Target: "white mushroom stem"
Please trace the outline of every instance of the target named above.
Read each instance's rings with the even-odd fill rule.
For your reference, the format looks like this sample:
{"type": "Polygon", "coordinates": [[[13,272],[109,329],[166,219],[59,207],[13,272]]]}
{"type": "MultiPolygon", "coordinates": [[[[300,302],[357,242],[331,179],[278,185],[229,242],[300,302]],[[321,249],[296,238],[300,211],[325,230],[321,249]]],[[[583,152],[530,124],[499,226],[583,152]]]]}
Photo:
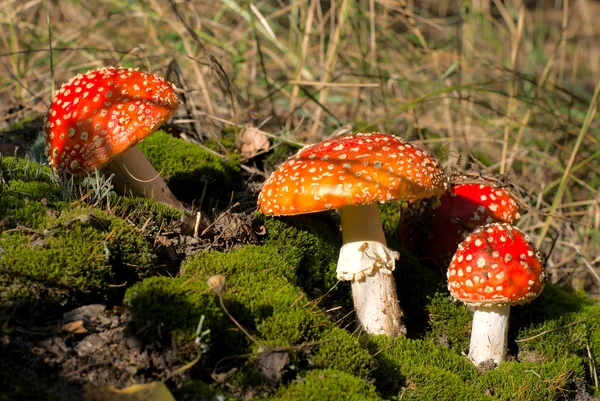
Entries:
{"type": "Polygon", "coordinates": [[[129,191],[135,196],[150,198],[169,206],[178,209],[182,209],[182,204],[174,195],[156,170],[151,164],[138,146],[133,146],[126,151],[115,158],[102,168],[103,173],[108,176],[114,174],[112,182],[116,191],[123,193],[129,191]]]}
{"type": "Polygon", "coordinates": [[[494,363],[498,364],[504,360],[507,350],[507,343],[508,325],[510,310],[510,305],[503,306],[481,307],[476,307],[473,319],[469,353],[469,358],[476,365],[486,361],[493,360],[494,363]]]}
{"type": "Polygon", "coordinates": [[[402,335],[406,333],[406,329],[402,322],[403,314],[399,306],[394,278],[392,272],[395,267],[395,260],[399,258],[399,253],[388,248],[382,227],[379,213],[376,203],[364,206],[347,206],[340,209],[343,243],[338,260],[337,277],[343,280],[351,280],[352,293],[358,322],[365,331],[371,334],[385,334],[389,336],[402,335]]]}

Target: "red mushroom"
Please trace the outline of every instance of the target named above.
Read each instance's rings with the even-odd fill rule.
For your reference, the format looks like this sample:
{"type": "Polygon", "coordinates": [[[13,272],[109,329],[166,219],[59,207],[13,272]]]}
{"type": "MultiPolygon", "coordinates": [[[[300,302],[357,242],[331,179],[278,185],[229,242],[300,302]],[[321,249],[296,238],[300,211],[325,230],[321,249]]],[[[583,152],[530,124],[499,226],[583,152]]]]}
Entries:
{"type": "Polygon", "coordinates": [[[178,209],[182,205],[171,192],[168,187],[140,150],[134,145],[153,132],[174,114],[178,107],[179,101],[172,85],[159,76],[130,68],[102,68],[78,75],[63,85],[54,98],[45,119],[46,146],[45,151],[52,169],[61,176],[82,176],[96,168],[103,168],[105,173],[114,174],[113,184],[117,190],[124,191],[126,187],[135,195],[149,197],[178,209]]]}
{"type": "Polygon", "coordinates": [[[497,364],[504,360],[507,348],[508,321],[511,305],[528,303],[542,292],[545,282],[544,267],[539,253],[526,235],[510,224],[494,223],[480,227],[467,236],[464,241],[460,243],[447,272],[449,290],[452,296],[475,309],[473,321],[469,353],[469,357],[476,365],[491,360],[497,364]]]}
{"type": "Polygon", "coordinates": [[[440,197],[438,205],[435,209],[427,204],[420,205],[418,209],[411,205],[406,212],[408,216],[403,228],[403,245],[409,249],[420,251],[426,256],[445,269],[451,256],[459,243],[466,235],[477,227],[495,222],[513,224],[519,219],[519,208],[516,198],[508,188],[499,187],[494,181],[481,177],[474,177],[466,175],[457,175],[452,177],[452,182],[449,190],[440,197]],[[429,226],[428,233],[422,236],[419,244],[419,236],[409,231],[417,231],[424,226],[429,226]]]}
{"type": "Polygon", "coordinates": [[[261,211],[268,215],[290,215],[339,209],[341,220],[343,243],[338,262],[337,275],[340,280],[351,280],[354,303],[359,323],[368,333],[394,335],[405,333],[392,274],[399,253],[388,248],[375,202],[412,200],[436,196],[443,192],[445,176],[436,159],[426,152],[393,136],[377,133],[364,134],[360,133],[331,139],[302,149],[280,166],[264,184],[258,200],[261,211]]]}

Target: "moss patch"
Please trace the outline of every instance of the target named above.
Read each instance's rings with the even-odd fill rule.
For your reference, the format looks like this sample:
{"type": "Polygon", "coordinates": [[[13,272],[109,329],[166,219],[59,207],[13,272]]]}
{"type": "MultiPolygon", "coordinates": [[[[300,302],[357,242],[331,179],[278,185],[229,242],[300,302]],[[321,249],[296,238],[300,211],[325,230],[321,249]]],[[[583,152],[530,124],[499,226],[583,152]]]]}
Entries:
{"type": "Polygon", "coordinates": [[[574,356],[579,359],[583,366],[588,366],[588,349],[597,359],[600,354],[600,304],[580,293],[571,293],[563,290],[553,285],[547,285],[540,297],[527,306],[523,306],[511,309],[511,318],[518,321],[518,332],[515,336],[520,359],[526,361],[551,362],[564,357],[574,356]]]}
{"type": "Polygon", "coordinates": [[[144,228],[144,234],[152,239],[158,234],[160,229],[173,223],[180,220],[183,212],[146,198],[129,198],[118,196],[112,202],[111,213],[128,221],[137,228],[144,228]]]}
{"type": "MultiPolygon", "coordinates": [[[[239,184],[239,158],[231,154],[228,160],[224,160],[200,147],[172,136],[162,131],[158,131],[147,138],[138,145],[156,169],[160,172],[162,177],[167,181],[174,194],[180,199],[187,202],[197,201],[201,199],[204,193],[205,202],[212,202],[216,199],[221,199],[228,204],[232,192],[239,184]]],[[[205,209],[210,210],[214,207],[220,206],[215,203],[201,205],[205,209]]]]}
{"type": "Polygon", "coordinates": [[[322,370],[315,370],[301,374],[293,383],[279,391],[276,397],[269,399],[274,401],[279,400],[303,401],[307,400],[324,401],[335,401],[339,400],[360,401],[377,401],[382,399],[377,393],[374,387],[362,380],[348,374],[344,372],[331,369],[324,369],[322,370]]]}
{"type": "Polygon", "coordinates": [[[0,261],[0,309],[5,315],[24,314],[30,317],[36,317],[84,302],[106,302],[110,292],[110,284],[118,284],[145,276],[154,269],[155,256],[149,243],[137,233],[133,227],[119,219],[111,218],[99,211],[74,210],[58,218],[48,218],[42,225],[45,229],[14,229],[0,233],[0,247],[2,254],[0,261]]]}
{"type": "Polygon", "coordinates": [[[36,228],[43,224],[50,210],[55,209],[61,210],[67,205],[61,201],[61,188],[57,186],[52,178],[49,168],[40,166],[27,160],[9,157],[0,157],[0,230],[13,228],[17,226],[22,226],[36,228]]]}
{"type": "MultiPolygon", "coordinates": [[[[158,271],[156,253],[150,241],[129,222],[96,208],[92,208],[81,202],[78,206],[62,201],[63,189],[60,183],[52,177],[49,169],[28,160],[4,157],[0,161],[0,314],[4,316],[36,318],[63,311],[84,302],[119,302],[124,290],[120,285],[134,282],[158,271]]],[[[117,204],[121,204],[119,212],[124,215],[134,208],[140,221],[157,216],[168,218],[175,217],[173,212],[167,208],[150,201],[127,200],[116,197],[117,204]]]]}
{"type": "Polygon", "coordinates": [[[370,340],[369,344],[373,351],[377,351],[378,369],[376,373],[378,387],[389,397],[398,397],[402,395],[402,399],[419,400],[448,400],[487,399],[482,397],[478,399],[470,382],[476,379],[477,371],[472,363],[455,351],[443,348],[430,341],[414,340],[403,338],[397,338],[391,341],[383,337],[377,337],[370,340]]]}
{"type": "MultiPolygon", "coordinates": [[[[508,360],[492,371],[478,371],[464,356],[468,349],[472,314],[465,306],[450,299],[443,276],[404,252],[395,271],[400,302],[406,313],[409,338],[386,339],[353,332],[351,298],[347,283],[337,284],[335,269],[341,238],[338,222],[332,213],[279,219],[256,215],[253,226],[261,233],[259,244],[236,248],[226,253],[206,251],[196,253],[182,264],[178,277],[155,277],[163,271],[151,241],[163,225],[179,219],[179,212],[147,200],[113,197],[110,211],[93,208],[80,201],[78,206],[62,201],[62,188],[53,181],[47,169],[19,159],[1,158],[0,169],[0,315],[17,319],[53,316],[71,307],[93,302],[119,303],[127,286],[137,283],[127,290],[125,303],[133,313],[132,330],[146,343],[170,349],[175,344],[177,363],[187,363],[202,349],[195,342],[197,323],[204,317],[203,329],[210,329],[210,334],[202,339],[208,351],[188,374],[196,380],[186,382],[177,394],[180,399],[243,398],[253,393],[254,398],[292,399],[506,400],[530,401],[573,399],[578,383],[593,384],[589,355],[597,361],[600,350],[600,305],[582,294],[570,293],[550,284],[532,304],[511,308],[508,360]],[[217,296],[206,280],[216,274],[227,277],[222,299],[229,312],[249,334],[244,333],[224,311],[217,296]],[[273,349],[287,358],[283,366],[273,366],[268,357],[273,349]],[[218,390],[210,374],[214,370],[218,375],[233,395],[218,390]]],[[[389,236],[397,228],[396,210],[383,208],[389,236]]]]}
{"type": "MultiPolygon", "coordinates": [[[[213,363],[223,358],[249,353],[259,346],[238,329],[217,304],[217,297],[208,287],[205,280],[216,274],[223,274],[227,279],[223,297],[224,303],[231,314],[263,347],[290,347],[286,351],[293,366],[318,366],[337,369],[364,378],[369,377],[374,366],[372,356],[358,344],[357,338],[332,324],[325,313],[291,281],[296,267],[296,262],[271,245],[245,247],[228,253],[212,252],[201,252],[182,266],[182,276],[176,279],[152,278],[144,281],[128,291],[127,300],[134,314],[134,329],[146,327],[145,334],[149,340],[156,340],[159,326],[164,340],[170,332],[180,340],[191,340],[201,315],[205,315],[206,327],[211,330],[210,349],[205,361],[213,363]],[[301,344],[312,344],[305,347],[301,344]]],[[[256,376],[248,371],[260,371],[256,363],[243,364],[243,359],[230,362],[244,371],[237,376],[238,385],[252,385],[256,376]]],[[[252,359],[261,358],[259,352],[252,359]]]]}
{"type": "Polygon", "coordinates": [[[274,146],[273,151],[268,153],[263,160],[263,165],[267,171],[274,171],[277,167],[291,156],[301,149],[301,147],[287,142],[283,142],[283,141],[274,146]]]}
{"type": "Polygon", "coordinates": [[[179,388],[175,394],[176,399],[182,401],[195,401],[199,400],[210,401],[234,401],[238,399],[226,391],[218,389],[200,380],[191,380],[186,382],[179,388]]]}
{"type": "Polygon", "coordinates": [[[271,245],[288,258],[292,258],[297,269],[292,276],[287,276],[292,282],[301,287],[312,297],[318,297],[326,293],[339,299],[348,298],[347,284],[343,286],[343,296],[340,292],[336,271],[337,259],[341,245],[341,235],[338,228],[338,222],[325,213],[298,217],[269,218],[259,213],[255,217],[255,224],[265,226],[266,234],[261,242],[271,245]]]}

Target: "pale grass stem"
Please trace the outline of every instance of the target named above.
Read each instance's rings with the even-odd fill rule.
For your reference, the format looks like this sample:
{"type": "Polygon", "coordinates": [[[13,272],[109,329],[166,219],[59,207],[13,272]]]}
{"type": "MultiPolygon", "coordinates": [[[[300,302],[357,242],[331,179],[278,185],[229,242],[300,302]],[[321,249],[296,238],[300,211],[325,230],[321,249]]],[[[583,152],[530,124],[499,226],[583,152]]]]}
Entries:
{"type": "MultiPolygon", "coordinates": [[[[327,55],[320,82],[325,83],[330,80],[332,70],[337,60],[337,54],[339,41],[345,25],[350,7],[350,0],[343,0],[339,10],[339,14],[337,19],[337,23],[335,30],[328,46],[327,55]]],[[[309,139],[313,142],[317,139],[317,132],[321,126],[322,107],[318,107],[313,118],[314,122],[309,132],[309,139]]],[[[325,86],[319,94],[318,102],[322,105],[326,101],[329,93],[328,88],[325,86]]]]}
{"type": "MultiPolygon", "coordinates": [[[[293,81],[299,82],[301,78],[301,73],[304,68],[304,65],[308,51],[308,47],[311,33],[312,32],[315,10],[318,0],[311,0],[307,13],[304,32],[300,49],[300,54],[298,58],[299,62],[294,73],[294,77],[293,81]]],[[[289,116],[286,122],[286,128],[290,131],[293,119],[293,115],[295,110],[299,93],[299,84],[294,84],[291,95],[290,101],[289,112],[288,111],[289,116]]]]}
{"type": "Polygon", "coordinates": [[[558,188],[553,200],[549,213],[545,220],[544,224],[535,245],[540,248],[551,225],[554,219],[554,215],[560,204],[568,182],[570,174],[580,147],[587,132],[597,112],[597,102],[600,91],[600,78],[596,84],[595,90],[575,144],[570,155],[570,157],[558,188]]]}
{"type": "MultiPolygon", "coordinates": [[[[509,135],[511,126],[511,121],[513,118],[513,111],[516,100],[517,90],[518,90],[517,67],[518,56],[523,34],[525,18],[525,5],[523,1],[520,7],[518,23],[515,29],[514,24],[510,15],[506,16],[507,12],[502,12],[503,17],[510,28],[512,40],[511,67],[513,71],[511,85],[509,91],[510,95],[507,108],[506,121],[500,166],[500,174],[505,174],[507,161],[509,135]]],[[[497,6],[501,3],[497,0],[494,0],[497,6]]],[[[500,10],[505,10],[504,6],[499,6],[500,10]]]]}

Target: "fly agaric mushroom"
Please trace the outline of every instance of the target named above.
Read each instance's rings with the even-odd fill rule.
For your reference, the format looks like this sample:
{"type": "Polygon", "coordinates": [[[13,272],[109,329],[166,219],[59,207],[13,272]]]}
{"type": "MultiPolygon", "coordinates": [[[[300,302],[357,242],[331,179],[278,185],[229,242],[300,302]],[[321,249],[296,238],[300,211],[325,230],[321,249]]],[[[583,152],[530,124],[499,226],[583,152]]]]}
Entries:
{"type": "Polygon", "coordinates": [[[460,243],[447,272],[449,292],[453,297],[474,308],[469,357],[476,365],[491,360],[497,364],[503,361],[507,350],[508,321],[511,305],[528,303],[542,292],[545,282],[544,267],[539,253],[526,235],[511,225],[502,223],[495,223],[480,227],[467,236],[465,240],[460,243]]]}
{"type": "Polygon", "coordinates": [[[495,222],[513,224],[520,218],[519,209],[515,196],[508,188],[498,186],[494,180],[479,176],[475,177],[471,175],[460,174],[452,176],[449,191],[440,196],[437,208],[433,209],[427,202],[420,205],[417,211],[413,205],[408,206],[407,213],[408,217],[404,223],[402,239],[405,247],[414,251],[418,249],[423,254],[445,270],[448,264],[449,259],[459,243],[466,235],[477,227],[495,222]],[[412,231],[419,230],[421,222],[430,227],[426,236],[415,235],[412,231]]]}
{"type": "Polygon", "coordinates": [[[173,207],[180,208],[181,204],[171,192],[166,184],[138,147],[136,143],[152,133],[175,113],[180,103],[172,85],[159,76],[133,69],[108,67],[95,70],[74,77],[62,86],[54,98],[45,119],[45,132],[46,138],[45,153],[53,170],[61,176],[78,177],[101,167],[106,174],[114,174],[113,184],[118,191],[131,190],[134,195],[148,197],[173,207]]]}
{"type": "Polygon", "coordinates": [[[443,192],[445,177],[436,159],[426,152],[393,136],[377,133],[359,133],[327,140],[302,149],[279,167],[264,184],[258,200],[260,211],[268,215],[291,215],[339,209],[343,240],[337,267],[337,277],[342,280],[350,280],[357,318],[363,329],[369,333],[393,336],[406,332],[401,320],[402,315],[397,298],[395,282],[392,275],[399,253],[387,247],[376,202],[412,200],[436,196],[443,192]]]}

